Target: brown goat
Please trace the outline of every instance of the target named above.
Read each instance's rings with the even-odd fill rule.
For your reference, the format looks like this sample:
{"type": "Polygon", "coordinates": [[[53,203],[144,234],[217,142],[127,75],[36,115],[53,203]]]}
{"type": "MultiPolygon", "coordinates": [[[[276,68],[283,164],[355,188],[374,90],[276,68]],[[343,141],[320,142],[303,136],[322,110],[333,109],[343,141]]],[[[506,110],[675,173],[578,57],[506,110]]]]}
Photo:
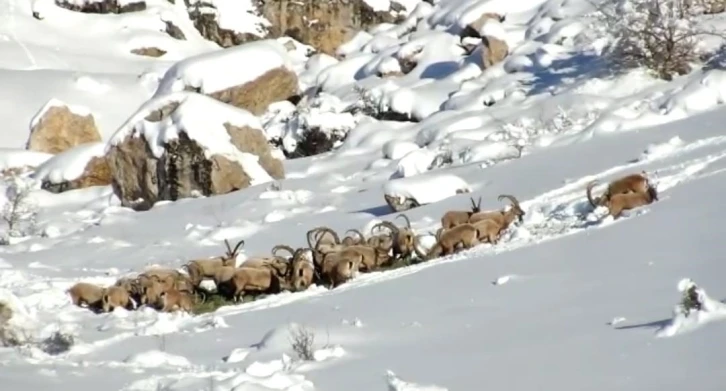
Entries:
{"type": "Polygon", "coordinates": [[[115,308],[120,307],[129,310],[136,308],[136,303],[132,300],[128,291],[121,287],[117,286],[113,286],[106,288],[102,297],[102,307],[104,312],[109,312],[114,310],[115,308]]]}
{"type": "Polygon", "coordinates": [[[473,215],[469,218],[469,223],[472,224],[482,220],[492,220],[500,226],[502,231],[506,230],[510,224],[517,220],[521,223],[525,214],[518,201],[514,196],[506,194],[498,195],[498,200],[508,199],[511,203],[511,208],[507,210],[503,210],[487,212],[480,212],[473,215]]]}
{"type": "Polygon", "coordinates": [[[83,282],[77,282],[65,292],[70,295],[73,304],[80,307],[84,304],[90,308],[100,309],[104,292],[104,288],[94,284],[83,282]]]}
{"type": "Polygon", "coordinates": [[[243,294],[249,292],[262,293],[278,293],[281,289],[281,283],[280,279],[274,271],[268,268],[259,268],[241,267],[236,269],[232,279],[228,282],[231,286],[230,295],[233,300],[238,302],[243,294]]]}
{"type": "Polygon", "coordinates": [[[643,193],[639,192],[620,193],[611,195],[609,199],[602,201],[603,205],[597,205],[591,194],[593,186],[595,185],[596,181],[592,181],[587,185],[586,192],[588,200],[593,207],[604,206],[608,208],[608,214],[615,219],[621,217],[623,211],[634,209],[652,203],[655,199],[653,196],[654,190],[649,190],[643,193]]]}
{"type": "Polygon", "coordinates": [[[225,256],[195,260],[189,262],[183,266],[188,272],[191,283],[197,288],[204,279],[213,279],[218,269],[224,266],[235,266],[239,248],[245,244],[244,240],[240,240],[233,249],[231,247],[226,239],[224,240],[227,250],[225,256]]]}
{"type": "Polygon", "coordinates": [[[324,284],[329,285],[331,289],[340,285],[355,277],[359,271],[363,258],[359,253],[355,252],[346,253],[340,252],[328,255],[323,261],[320,274],[324,284]]]}
{"type": "Polygon", "coordinates": [[[606,202],[615,195],[619,194],[636,193],[650,193],[650,197],[657,202],[658,198],[657,193],[649,180],[645,171],[639,173],[630,174],[616,179],[610,182],[605,192],[599,197],[593,199],[594,205],[601,206],[605,206],[606,202]]]}
{"type": "Polygon", "coordinates": [[[479,198],[478,203],[474,202],[473,198],[469,197],[472,204],[472,209],[469,211],[448,211],[442,216],[441,221],[441,226],[445,229],[450,229],[458,225],[464,224],[468,222],[472,215],[480,212],[481,197],[479,198]]]}
{"type": "Polygon", "coordinates": [[[492,220],[480,220],[471,224],[476,228],[478,232],[478,236],[477,240],[481,243],[489,243],[493,245],[498,243],[498,241],[503,230],[501,229],[502,227],[492,220]]]}
{"type": "MultiPolygon", "coordinates": [[[[161,306],[160,310],[163,312],[171,312],[177,310],[179,310],[191,313],[195,304],[194,295],[188,292],[179,291],[174,289],[161,293],[160,298],[161,306]]],[[[204,299],[200,302],[203,303],[204,299]]]]}
{"type": "Polygon", "coordinates": [[[479,230],[473,225],[468,223],[456,226],[448,230],[440,230],[438,236],[436,244],[426,253],[421,252],[416,244],[414,248],[415,252],[421,260],[428,260],[442,256],[453,254],[460,245],[464,249],[471,248],[478,244],[479,230]]]}

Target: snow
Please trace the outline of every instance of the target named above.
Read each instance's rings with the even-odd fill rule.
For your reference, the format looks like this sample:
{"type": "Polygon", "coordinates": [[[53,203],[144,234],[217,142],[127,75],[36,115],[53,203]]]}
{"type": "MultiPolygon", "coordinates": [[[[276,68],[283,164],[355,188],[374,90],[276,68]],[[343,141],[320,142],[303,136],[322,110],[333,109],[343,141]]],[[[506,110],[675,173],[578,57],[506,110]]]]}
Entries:
{"type": "Polygon", "coordinates": [[[53,98],[48,101],[38,112],[31,120],[29,128],[32,129],[36,127],[37,125],[43,118],[47,112],[49,110],[54,107],[63,107],[67,108],[70,112],[79,116],[85,117],[91,114],[90,110],[86,107],[75,105],[69,105],[57,99],[53,98]]]}
{"type": "Polygon", "coordinates": [[[281,44],[275,40],[266,39],[227,49],[203,54],[180,61],[170,68],[164,75],[154,96],[159,97],[169,94],[182,91],[187,87],[198,88],[200,92],[207,94],[213,93],[237,86],[241,86],[258,78],[269,71],[278,68],[292,69],[292,64],[287,52],[281,44]],[[244,72],[237,71],[244,68],[244,72]]]}
{"type": "MultiPolygon", "coordinates": [[[[176,390],[406,390],[532,389],[587,390],[721,389],[725,381],[718,344],[726,340],[722,251],[726,157],[724,70],[707,66],[666,82],[638,69],[612,74],[603,54],[609,40],[586,12],[592,7],[586,0],[456,0],[406,3],[406,21],[358,33],[338,49],[338,57],[287,52],[278,39],[223,50],[196,33],[181,1],[149,0],[145,11],[120,15],[79,14],[56,7],[53,1],[24,2],[0,0],[0,81],[4,130],[0,136],[0,169],[31,166],[26,182],[39,177],[69,180],[88,159],[129,136],[145,137],[154,153],[184,130],[210,153],[221,153],[244,161],[245,169],[259,166],[232,148],[223,123],[262,129],[268,137],[298,142],[300,124],[345,134],[339,148],[317,156],[284,160],[286,176],[277,187],[255,186],[228,194],[164,202],[139,214],[121,206],[110,185],[55,194],[35,187],[30,196],[38,208],[37,233],[0,246],[0,299],[14,309],[11,327],[36,340],[57,330],[75,335],[74,347],[55,356],[36,347],[0,348],[0,383],[9,390],[114,389],[127,391],[176,390]],[[246,241],[236,263],[267,253],[273,245],[305,246],[304,232],[315,226],[328,226],[341,234],[352,227],[367,233],[376,221],[399,221],[384,200],[384,194],[414,198],[422,205],[406,211],[423,248],[430,248],[443,212],[469,209],[469,198],[481,198],[483,211],[509,207],[498,195],[513,194],[527,214],[506,231],[497,245],[486,244],[413,266],[361,274],[332,291],[316,285],[303,292],[283,293],[197,315],[159,313],[149,308],[100,314],[73,306],[64,290],[80,280],[106,285],[155,264],[178,269],[188,260],[222,255],[224,239],[246,241]],[[31,121],[52,102],[82,107],[96,118],[103,142],[75,148],[57,156],[22,150],[31,121]],[[208,93],[243,83],[280,64],[298,73],[307,104],[276,103],[261,117],[182,89],[187,84],[208,93]],[[597,193],[618,176],[644,171],[658,190],[660,200],[613,219],[590,207],[583,191],[590,180],[598,179],[597,193]],[[455,33],[485,12],[506,14],[504,23],[487,23],[485,30],[505,36],[511,55],[501,63],[482,71],[478,48],[466,56],[455,33]],[[291,347],[289,329],[295,323],[314,331],[313,361],[300,361],[291,347]],[[413,121],[374,118],[349,110],[365,89],[374,109],[399,111],[413,121]],[[689,282],[696,282],[703,309],[685,316],[673,309],[689,282]],[[170,52],[159,60],[129,55],[130,47],[150,43],[170,52]],[[175,113],[157,124],[143,120],[148,114],[170,102],[181,103],[175,113]],[[402,69],[400,59],[417,63],[407,75],[378,78],[377,72],[402,69]],[[166,37],[164,21],[171,20],[188,36],[184,41],[166,37]],[[282,124],[298,114],[298,127],[282,124]],[[32,19],[34,9],[44,20],[32,19]]],[[[217,3],[221,23],[232,28],[255,29],[246,1],[217,3]]],[[[2,176],[0,186],[4,207],[11,183],[2,176]]],[[[707,18],[723,27],[723,14],[707,18]]]]}
{"type": "Polygon", "coordinates": [[[54,156],[46,161],[41,165],[37,167],[32,176],[35,179],[42,181],[46,180],[53,184],[57,184],[78,179],[83,173],[90,160],[96,157],[104,157],[107,143],[101,142],[94,143],[85,143],[69,149],[54,156]]]}

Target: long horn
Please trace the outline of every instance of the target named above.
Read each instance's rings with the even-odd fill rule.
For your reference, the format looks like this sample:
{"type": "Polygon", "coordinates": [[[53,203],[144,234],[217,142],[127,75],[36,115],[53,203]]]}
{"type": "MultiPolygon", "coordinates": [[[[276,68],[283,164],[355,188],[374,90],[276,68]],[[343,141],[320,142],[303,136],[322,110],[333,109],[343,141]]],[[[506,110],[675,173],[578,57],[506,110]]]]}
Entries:
{"type": "Polygon", "coordinates": [[[290,246],[286,245],[277,245],[272,248],[271,253],[272,255],[277,256],[277,251],[282,250],[288,251],[291,255],[294,255],[295,251],[290,246]]]}
{"type": "MultiPolygon", "coordinates": [[[[319,231],[327,232],[332,234],[334,238],[335,244],[340,244],[340,240],[336,232],[331,229],[327,227],[321,227],[320,226],[319,231]]],[[[316,243],[314,248],[318,250],[320,242],[322,240],[323,236],[324,235],[320,235],[317,239],[316,243]]]]}
{"type": "Polygon", "coordinates": [[[593,208],[596,208],[598,203],[599,203],[599,200],[594,200],[592,196],[592,189],[598,181],[597,180],[593,180],[587,184],[586,191],[587,198],[590,204],[593,208]]]}
{"type": "Polygon", "coordinates": [[[519,207],[519,203],[517,199],[514,196],[506,194],[503,194],[498,197],[499,202],[500,201],[505,198],[507,199],[511,202],[513,206],[519,207]]]}
{"type": "Polygon", "coordinates": [[[351,232],[352,232],[358,235],[360,240],[365,240],[365,237],[359,230],[355,229],[350,229],[346,231],[346,233],[351,232]]]}
{"type": "Polygon", "coordinates": [[[399,232],[399,228],[395,226],[395,225],[388,221],[383,221],[371,227],[371,232],[376,228],[380,226],[388,228],[392,231],[392,234],[396,234],[399,232]]]}
{"type": "Polygon", "coordinates": [[[232,252],[232,251],[231,247],[227,239],[224,239],[224,242],[227,250],[227,254],[231,254],[232,252]]]}
{"type": "Polygon", "coordinates": [[[316,241],[319,240],[313,236],[321,230],[326,227],[319,226],[319,227],[312,228],[312,229],[308,231],[306,235],[308,243],[308,244],[312,249],[313,245],[312,243],[314,239],[316,241]]]}
{"type": "Polygon", "coordinates": [[[229,254],[230,257],[236,257],[237,254],[240,247],[240,246],[244,246],[245,242],[244,239],[241,239],[235,246],[234,248],[229,254]]]}
{"type": "Polygon", "coordinates": [[[481,211],[481,202],[482,200],[480,196],[478,199],[478,201],[476,206],[476,210],[478,211],[481,211]]]}
{"type": "Polygon", "coordinates": [[[408,229],[411,229],[411,223],[408,217],[404,214],[400,214],[395,217],[397,218],[401,217],[401,218],[405,219],[407,226],[408,229]]]}
{"type": "Polygon", "coordinates": [[[426,259],[426,254],[421,251],[419,247],[418,235],[414,235],[413,243],[413,247],[414,251],[416,254],[422,261],[426,259]]]}

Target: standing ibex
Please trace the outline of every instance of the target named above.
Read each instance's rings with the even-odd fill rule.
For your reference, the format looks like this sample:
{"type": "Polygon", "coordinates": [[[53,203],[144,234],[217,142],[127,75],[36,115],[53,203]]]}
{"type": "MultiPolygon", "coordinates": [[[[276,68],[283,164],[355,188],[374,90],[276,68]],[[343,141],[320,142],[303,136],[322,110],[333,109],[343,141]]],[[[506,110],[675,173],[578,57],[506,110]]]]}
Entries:
{"type": "Polygon", "coordinates": [[[458,225],[453,228],[446,230],[442,228],[437,232],[437,241],[435,245],[429,249],[428,253],[423,253],[415,244],[414,249],[418,257],[422,260],[428,260],[446,255],[453,254],[460,245],[464,249],[468,249],[473,247],[479,243],[478,238],[480,236],[479,231],[474,225],[466,223],[467,224],[458,225]]]}
{"type": "Polygon", "coordinates": [[[511,202],[511,208],[508,210],[481,212],[474,214],[470,217],[468,223],[473,224],[482,220],[492,220],[500,226],[502,231],[506,230],[513,221],[518,219],[520,223],[523,222],[523,217],[525,213],[520,206],[519,202],[514,196],[506,194],[498,195],[498,200],[500,201],[506,198],[511,202]]]}
{"type": "Polygon", "coordinates": [[[212,280],[219,269],[224,266],[235,266],[239,248],[245,244],[244,240],[240,240],[233,249],[225,238],[224,242],[226,246],[226,252],[225,256],[190,261],[184,266],[187,270],[191,282],[195,287],[199,286],[203,279],[208,278],[212,280]]]}
{"type": "Polygon", "coordinates": [[[608,208],[609,214],[615,219],[621,217],[623,211],[628,210],[647,205],[658,199],[654,197],[655,190],[648,190],[645,192],[637,192],[619,193],[610,195],[608,199],[603,200],[604,196],[598,200],[602,203],[598,205],[593,198],[591,193],[593,188],[597,181],[594,180],[587,184],[586,192],[589,203],[595,208],[599,206],[604,206],[608,208]]]}
{"type": "Polygon", "coordinates": [[[448,211],[442,216],[441,221],[441,226],[445,229],[449,229],[454,227],[458,225],[467,223],[472,215],[480,212],[481,196],[478,200],[478,204],[474,202],[473,198],[469,197],[472,204],[472,209],[469,211],[448,211]]]}

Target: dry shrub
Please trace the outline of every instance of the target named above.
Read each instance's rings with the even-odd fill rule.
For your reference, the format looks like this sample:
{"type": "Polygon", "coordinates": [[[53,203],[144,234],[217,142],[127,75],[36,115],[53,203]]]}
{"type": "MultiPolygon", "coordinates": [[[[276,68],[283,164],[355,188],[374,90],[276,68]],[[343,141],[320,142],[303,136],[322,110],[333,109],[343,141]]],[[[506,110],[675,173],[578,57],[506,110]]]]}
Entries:
{"type": "Polygon", "coordinates": [[[628,69],[644,66],[661,79],[670,80],[675,76],[685,74],[691,71],[693,62],[699,58],[696,47],[699,37],[715,33],[699,29],[696,25],[695,17],[698,13],[692,6],[692,0],[631,0],[616,2],[605,2],[601,5],[596,5],[599,17],[604,21],[606,27],[615,40],[610,53],[617,68],[628,69]]]}
{"type": "Polygon", "coordinates": [[[314,360],[314,349],[315,335],[314,331],[304,326],[298,325],[291,327],[289,329],[291,347],[299,359],[305,361],[310,361],[314,360]]]}
{"type": "Polygon", "coordinates": [[[319,128],[315,127],[304,130],[302,139],[298,142],[294,151],[290,153],[285,153],[287,158],[295,158],[318,155],[332,150],[339,139],[334,136],[332,137],[319,128]]]}

